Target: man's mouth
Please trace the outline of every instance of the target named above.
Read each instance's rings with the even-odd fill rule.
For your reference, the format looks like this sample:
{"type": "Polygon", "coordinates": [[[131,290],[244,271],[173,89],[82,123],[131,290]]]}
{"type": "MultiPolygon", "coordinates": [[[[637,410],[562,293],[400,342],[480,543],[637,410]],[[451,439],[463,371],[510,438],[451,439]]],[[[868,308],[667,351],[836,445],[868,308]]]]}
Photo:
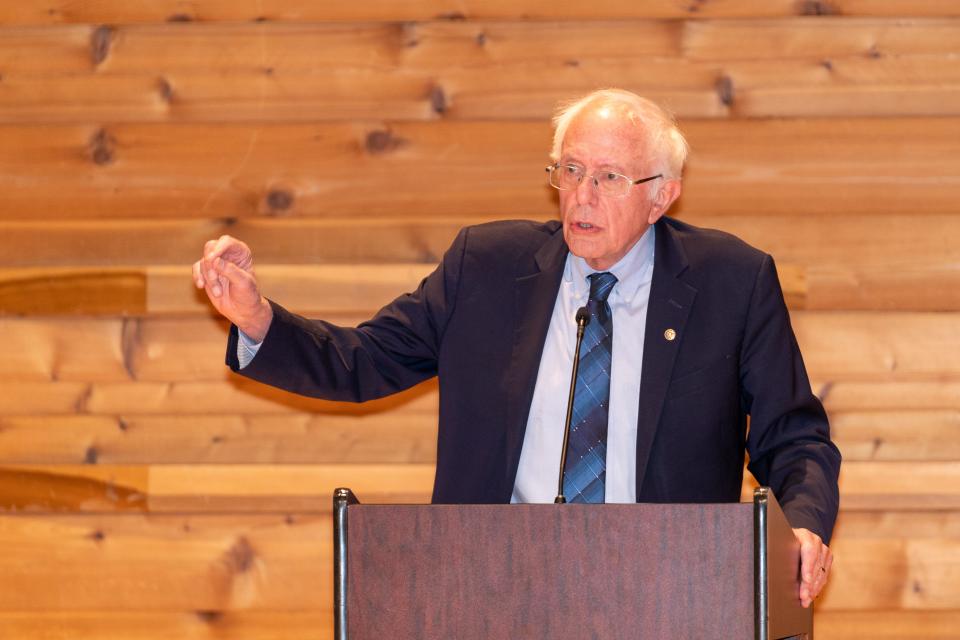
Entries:
{"type": "Polygon", "coordinates": [[[579,230],[588,231],[600,229],[591,223],[587,222],[579,221],[572,224],[575,229],[579,230]]]}

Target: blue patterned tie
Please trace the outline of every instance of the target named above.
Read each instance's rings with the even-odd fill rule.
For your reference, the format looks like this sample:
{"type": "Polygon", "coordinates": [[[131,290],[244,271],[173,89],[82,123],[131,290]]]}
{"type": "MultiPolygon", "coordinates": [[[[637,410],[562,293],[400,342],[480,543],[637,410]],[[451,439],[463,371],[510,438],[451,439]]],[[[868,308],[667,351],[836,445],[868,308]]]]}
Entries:
{"type": "Polygon", "coordinates": [[[581,347],[578,380],[576,385],[567,460],[565,465],[563,493],[569,503],[603,503],[605,495],[606,447],[612,353],[612,314],[607,299],[618,278],[609,272],[590,274],[590,292],[587,304],[591,319],[585,330],[581,347]]]}

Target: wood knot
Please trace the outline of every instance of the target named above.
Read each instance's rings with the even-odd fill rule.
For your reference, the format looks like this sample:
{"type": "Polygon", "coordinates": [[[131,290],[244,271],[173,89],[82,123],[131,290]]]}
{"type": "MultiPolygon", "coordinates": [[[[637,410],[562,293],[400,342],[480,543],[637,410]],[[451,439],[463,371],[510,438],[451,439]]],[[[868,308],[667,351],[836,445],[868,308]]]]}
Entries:
{"type": "Polygon", "coordinates": [[[365,144],[366,151],[372,154],[380,154],[395,150],[406,143],[403,139],[395,137],[390,129],[382,129],[369,132],[366,137],[365,144]]]}
{"type": "Polygon", "coordinates": [[[228,216],[220,219],[220,224],[226,227],[230,227],[235,226],[238,222],[238,218],[234,216],[228,216]]]}
{"type": "Polygon", "coordinates": [[[97,464],[98,458],[98,452],[95,447],[91,446],[86,449],[84,459],[84,463],[93,465],[97,464]]]}
{"type": "Polygon", "coordinates": [[[694,0],[686,7],[686,11],[690,13],[695,13],[699,12],[702,6],[707,0],[694,0]]]}
{"type": "Polygon", "coordinates": [[[103,165],[110,164],[114,159],[114,149],[116,141],[105,129],[101,128],[92,136],[88,146],[90,156],[94,163],[98,165],[103,165]]]}
{"type": "Polygon", "coordinates": [[[722,104],[728,107],[732,106],[735,92],[734,85],[732,78],[726,75],[721,75],[717,80],[715,84],[715,89],[722,104]]]}
{"type": "Polygon", "coordinates": [[[239,574],[250,570],[253,565],[255,558],[255,553],[249,542],[245,537],[241,536],[237,540],[226,552],[224,558],[226,564],[229,571],[234,574],[239,574]]]}
{"type": "Polygon", "coordinates": [[[437,114],[441,115],[446,112],[448,105],[446,95],[442,87],[437,85],[431,89],[430,96],[430,104],[433,111],[437,114]]]}
{"type": "Polygon", "coordinates": [[[826,0],[803,0],[799,3],[798,12],[800,15],[813,16],[840,15],[840,10],[835,6],[826,0]]]}
{"type": "Polygon", "coordinates": [[[419,39],[417,25],[411,22],[412,23],[405,23],[399,26],[401,40],[404,48],[412,48],[418,46],[420,42],[419,39]]]}
{"type": "Polygon", "coordinates": [[[129,429],[129,424],[121,417],[122,418],[118,418],[118,422],[117,425],[119,429],[120,430],[124,432],[128,431],[129,429]]]}
{"type": "Polygon", "coordinates": [[[467,17],[463,12],[457,11],[449,11],[451,12],[446,12],[436,15],[436,19],[438,20],[459,21],[463,21],[467,19],[467,17]]]}
{"type": "Polygon", "coordinates": [[[91,59],[95,67],[98,66],[105,61],[109,54],[115,30],[113,27],[106,25],[101,25],[92,32],[90,40],[91,54],[91,59]]]}
{"type": "Polygon", "coordinates": [[[271,211],[278,212],[285,211],[291,208],[294,202],[294,195],[289,191],[281,189],[271,189],[266,196],[266,204],[271,211]]]}
{"type": "Polygon", "coordinates": [[[882,54],[876,44],[872,44],[867,53],[867,57],[873,59],[878,59],[882,57],[882,54]]]}
{"type": "Polygon", "coordinates": [[[483,47],[487,42],[487,35],[481,31],[476,35],[475,40],[477,45],[483,47]]]}
{"type": "Polygon", "coordinates": [[[163,77],[159,77],[157,83],[158,90],[161,97],[164,101],[169,102],[173,101],[173,89],[169,81],[163,77]]]}
{"type": "Polygon", "coordinates": [[[827,59],[826,59],[821,62],[821,66],[826,69],[826,70],[831,72],[834,70],[834,66],[831,60],[827,59]]]}
{"type": "Polygon", "coordinates": [[[175,23],[192,22],[194,19],[194,17],[188,14],[184,13],[177,13],[171,15],[167,17],[166,21],[170,23],[175,23]]]}
{"type": "Polygon", "coordinates": [[[563,65],[569,67],[573,67],[575,68],[580,66],[580,61],[575,59],[569,59],[564,61],[563,65]]]}
{"type": "Polygon", "coordinates": [[[98,529],[90,533],[88,537],[92,540],[99,543],[103,541],[106,536],[102,530],[98,529]]]}
{"type": "Polygon", "coordinates": [[[212,444],[219,444],[223,442],[223,437],[219,435],[213,435],[210,440],[212,444]]]}
{"type": "Polygon", "coordinates": [[[223,611],[205,610],[200,610],[195,612],[196,617],[201,621],[207,624],[214,624],[223,619],[224,615],[223,611]]]}

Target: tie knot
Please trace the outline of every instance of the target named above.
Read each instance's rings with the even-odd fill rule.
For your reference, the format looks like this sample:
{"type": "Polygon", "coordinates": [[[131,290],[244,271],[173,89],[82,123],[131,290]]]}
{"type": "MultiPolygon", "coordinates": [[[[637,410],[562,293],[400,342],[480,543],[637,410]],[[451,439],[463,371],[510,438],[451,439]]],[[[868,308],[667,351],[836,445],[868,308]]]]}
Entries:
{"type": "Polygon", "coordinates": [[[608,272],[590,274],[588,278],[590,281],[590,287],[589,300],[595,300],[601,302],[605,302],[610,294],[614,285],[618,281],[616,276],[608,272]]]}

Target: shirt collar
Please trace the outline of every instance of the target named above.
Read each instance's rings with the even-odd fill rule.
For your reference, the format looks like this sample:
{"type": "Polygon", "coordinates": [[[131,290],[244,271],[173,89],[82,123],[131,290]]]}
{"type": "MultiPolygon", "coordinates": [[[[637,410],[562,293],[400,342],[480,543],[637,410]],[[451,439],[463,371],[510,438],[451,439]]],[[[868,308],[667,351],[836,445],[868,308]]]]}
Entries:
{"type": "MultiPolygon", "coordinates": [[[[655,242],[655,228],[652,224],[643,235],[623,257],[607,271],[615,275],[618,281],[611,294],[612,299],[620,298],[629,305],[642,285],[651,280],[655,242]]],[[[589,266],[583,258],[569,254],[566,268],[564,272],[564,280],[572,284],[574,297],[585,300],[589,297],[589,275],[598,271],[589,266]]]]}

